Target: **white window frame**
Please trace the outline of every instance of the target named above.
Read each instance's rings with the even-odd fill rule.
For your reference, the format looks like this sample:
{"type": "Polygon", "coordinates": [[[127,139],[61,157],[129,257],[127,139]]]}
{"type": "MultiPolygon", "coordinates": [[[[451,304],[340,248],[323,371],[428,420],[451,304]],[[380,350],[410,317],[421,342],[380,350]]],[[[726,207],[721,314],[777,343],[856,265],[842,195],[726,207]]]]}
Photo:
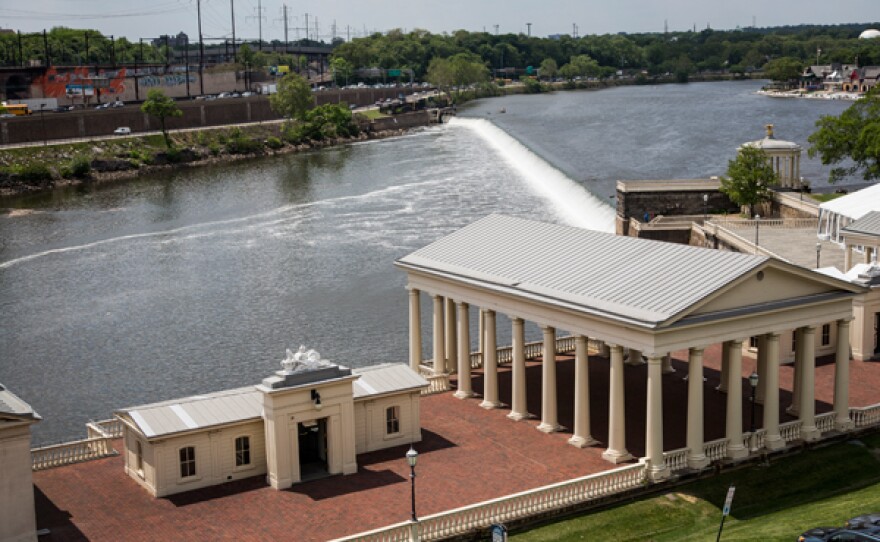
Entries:
{"type": "Polygon", "coordinates": [[[401,433],[401,407],[398,405],[393,405],[385,408],[385,437],[387,438],[399,436],[401,433]],[[397,430],[393,431],[389,431],[392,427],[397,430]]]}
{"type": "Polygon", "coordinates": [[[197,456],[195,446],[183,446],[177,449],[178,461],[178,471],[179,479],[185,481],[198,479],[197,456]],[[191,465],[192,469],[192,474],[184,475],[184,464],[191,465]],[[182,455],[185,450],[192,450],[192,457],[184,459],[182,455]]]}
{"type": "Polygon", "coordinates": [[[248,434],[238,436],[233,440],[234,462],[233,470],[236,471],[249,470],[255,467],[252,454],[253,449],[252,446],[252,436],[248,434]],[[247,439],[245,440],[247,446],[244,450],[247,454],[248,463],[238,464],[239,454],[238,443],[240,439],[247,439]]]}

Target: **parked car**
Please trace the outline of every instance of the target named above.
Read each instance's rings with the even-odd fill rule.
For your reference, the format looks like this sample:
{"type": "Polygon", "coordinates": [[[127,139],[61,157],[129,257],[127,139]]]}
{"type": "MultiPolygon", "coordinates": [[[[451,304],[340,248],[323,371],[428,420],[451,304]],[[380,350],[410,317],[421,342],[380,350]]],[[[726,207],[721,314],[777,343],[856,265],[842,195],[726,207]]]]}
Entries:
{"type": "Polygon", "coordinates": [[[53,109],[53,111],[57,113],[66,112],[72,111],[75,108],[72,106],[59,106],[53,109]]]}
{"type": "Polygon", "coordinates": [[[862,530],[821,528],[813,529],[804,533],[798,538],[798,542],[880,542],[880,527],[873,527],[871,528],[862,530]],[[828,530],[827,534],[822,534],[822,530],[828,530]],[[809,534],[815,532],[815,536],[809,534]]]}
{"type": "Polygon", "coordinates": [[[113,102],[112,103],[111,107],[116,108],[120,108],[125,106],[124,102],[118,100],[113,102]]]}
{"type": "Polygon", "coordinates": [[[242,97],[249,97],[254,96],[257,94],[255,93],[250,91],[246,91],[241,94],[242,97]]]}
{"type": "Polygon", "coordinates": [[[856,530],[861,529],[865,529],[875,527],[880,527],[880,513],[875,513],[871,514],[865,514],[849,519],[845,524],[845,529],[852,529],[856,530]]]}
{"type": "Polygon", "coordinates": [[[130,135],[131,131],[130,127],[117,127],[119,128],[115,129],[113,133],[116,135],[130,135]]]}

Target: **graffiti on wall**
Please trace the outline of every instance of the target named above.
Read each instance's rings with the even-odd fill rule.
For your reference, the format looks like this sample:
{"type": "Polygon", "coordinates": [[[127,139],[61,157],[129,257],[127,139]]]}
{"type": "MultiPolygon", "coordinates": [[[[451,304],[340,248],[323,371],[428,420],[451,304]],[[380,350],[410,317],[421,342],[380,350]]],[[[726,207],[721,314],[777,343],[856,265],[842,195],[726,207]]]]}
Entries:
{"type": "Polygon", "coordinates": [[[99,94],[104,95],[121,95],[125,90],[125,78],[128,72],[124,67],[117,70],[109,70],[101,69],[95,71],[90,67],[77,67],[61,71],[54,67],[49,67],[43,75],[35,78],[33,84],[40,87],[44,96],[56,98],[99,94]]]}
{"type": "Polygon", "coordinates": [[[139,78],[139,84],[145,87],[151,88],[156,87],[171,87],[185,85],[188,79],[190,83],[196,83],[196,76],[191,74],[190,75],[182,74],[166,74],[164,75],[151,75],[139,78]]]}

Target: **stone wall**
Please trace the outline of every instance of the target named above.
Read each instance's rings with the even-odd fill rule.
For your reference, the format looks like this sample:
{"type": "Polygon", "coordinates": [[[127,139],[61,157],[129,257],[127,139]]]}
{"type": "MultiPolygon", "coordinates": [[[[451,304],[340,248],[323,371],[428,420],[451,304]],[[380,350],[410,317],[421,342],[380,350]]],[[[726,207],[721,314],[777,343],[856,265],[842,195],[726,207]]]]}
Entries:
{"type": "Polygon", "coordinates": [[[668,216],[697,215],[719,213],[739,213],[739,208],[727,196],[718,190],[719,182],[715,179],[705,179],[703,180],[657,181],[619,181],[617,187],[617,211],[616,230],[618,234],[627,235],[629,219],[634,218],[645,223],[659,215],[668,216]],[[703,199],[704,195],[708,196],[705,203],[703,199]]]}

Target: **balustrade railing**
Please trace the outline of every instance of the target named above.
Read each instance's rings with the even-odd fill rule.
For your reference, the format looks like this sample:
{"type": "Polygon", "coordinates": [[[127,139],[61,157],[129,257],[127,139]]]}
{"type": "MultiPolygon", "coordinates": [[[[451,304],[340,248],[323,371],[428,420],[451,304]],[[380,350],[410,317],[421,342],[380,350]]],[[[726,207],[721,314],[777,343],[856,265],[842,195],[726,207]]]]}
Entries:
{"type": "Polygon", "coordinates": [[[95,437],[76,441],[37,448],[31,450],[33,470],[41,470],[118,454],[110,445],[111,437],[95,437]]]}
{"type": "Polygon", "coordinates": [[[663,453],[664,461],[671,472],[675,472],[686,469],[688,465],[687,461],[688,453],[688,447],[680,449],[669,451],[663,453]]]}
{"type": "Polygon", "coordinates": [[[645,465],[640,463],[547,486],[424,517],[416,523],[401,523],[339,539],[334,542],[401,542],[409,539],[411,528],[418,529],[418,540],[436,540],[463,534],[487,527],[494,523],[510,521],[587,502],[638,487],[645,483],[645,465]]]}
{"type": "MultiPolygon", "coordinates": [[[[574,352],[575,348],[575,336],[567,336],[556,339],[556,354],[565,354],[574,352]]],[[[524,348],[524,356],[526,360],[530,360],[542,357],[543,353],[543,341],[525,343],[524,348]]],[[[499,365],[512,363],[512,346],[504,346],[496,349],[496,358],[499,365]]],[[[471,367],[475,369],[483,367],[482,352],[476,351],[470,353],[470,358],[471,367]]],[[[430,359],[424,363],[431,363],[430,359]]]]}
{"type": "Polygon", "coordinates": [[[430,395],[447,391],[451,389],[449,379],[449,375],[443,373],[434,375],[430,368],[422,366],[421,375],[428,381],[429,386],[421,391],[421,395],[430,395]]]}
{"type": "Polygon", "coordinates": [[[880,424],[880,403],[866,407],[856,407],[850,408],[850,417],[853,421],[856,428],[861,428],[873,425],[880,424]]]}
{"type": "Polygon", "coordinates": [[[821,433],[825,433],[834,430],[834,421],[836,413],[832,411],[832,412],[825,413],[815,416],[815,425],[821,433]]]}
{"type": "Polygon", "coordinates": [[[716,461],[724,459],[727,454],[728,439],[724,438],[708,442],[705,442],[703,446],[706,457],[711,461],[716,461]]]}
{"type": "Polygon", "coordinates": [[[88,438],[121,438],[123,435],[123,425],[121,420],[115,418],[111,419],[96,421],[92,421],[86,424],[88,438]]]}
{"type": "Polygon", "coordinates": [[[800,439],[801,421],[796,419],[795,421],[787,422],[779,425],[780,435],[785,443],[789,443],[794,441],[800,439]]]}

